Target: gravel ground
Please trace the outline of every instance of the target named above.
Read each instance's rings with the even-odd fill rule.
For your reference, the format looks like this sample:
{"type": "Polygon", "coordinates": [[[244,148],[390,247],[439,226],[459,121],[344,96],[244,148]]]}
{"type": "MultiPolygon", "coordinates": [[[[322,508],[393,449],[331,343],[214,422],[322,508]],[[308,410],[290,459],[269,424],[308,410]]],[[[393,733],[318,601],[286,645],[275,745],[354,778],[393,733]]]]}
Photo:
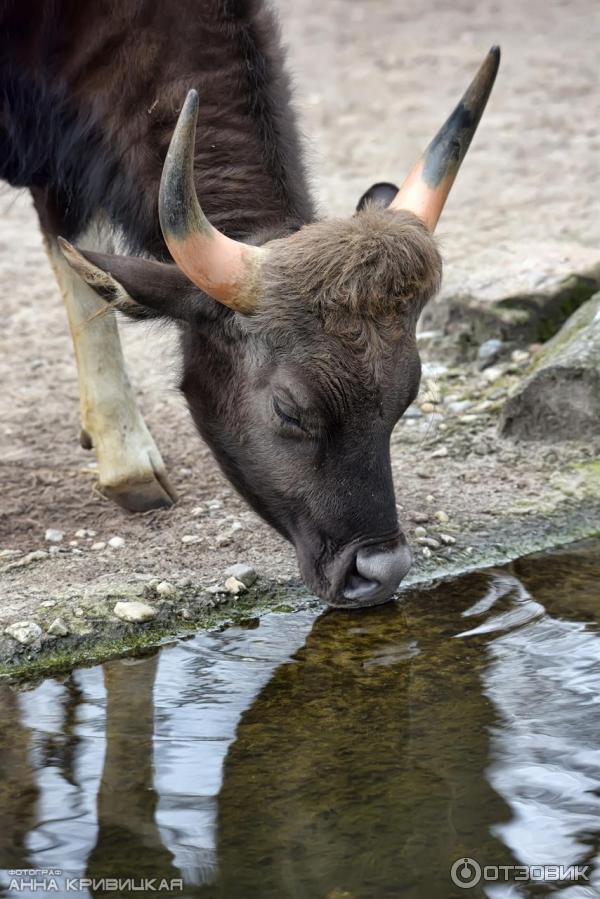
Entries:
{"type": "MultiPolygon", "coordinates": [[[[322,211],[345,216],[373,180],[400,180],[450,110],[490,45],[500,42],[504,54],[498,82],[483,123],[442,220],[440,238],[449,273],[489,257],[493,247],[566,243],[594,250],[600,245],[599,185],[600,161],[598,44],[600,40],[600,17],[593,2],[491,2],[403,2],[282,1],[278,4],[297,88],[296,98],[322,211]]],[[[94,493],[93,457],[78,446],[78,402],[74,360],[61,301],[45,257],[29,197],[5,188],[0,195],[0,273],[4,290],[4,327],[0,337],[0,550],[0,627],[35,615],[40,603],[68,592],[74,608],[85,593],[115,593],[115,585],[147,582],[149,578],[202,587],[218,582],[229,565],[242,559],[255,566],[264,585],[298,577],[293,552],[234,495],[196,434],[174,386],[177,376],[173,337],[168,330],[128,324],[122,328],[126,355],[143,414],[159,445],[181,500],[172,511],[131,517],[94,493]],[[51,551],[28,565],[16,565],[27,553],[51,551]],[[46,541],[47,528],[63,531],[62,542],[46,541]],[[157,347],[148,369],[148,339],[157,347]],[[115,535],[125,541],[121,547],[107,545],[115,535]],[[82,528],[96,533],[77,537],[82,528]]],[[[576,497],[597,495],[593,446],[518,447],[497,440],[496,421],[503,393],[530,362],[525,358],[493,384],[474,368],[440,373],[424,386],[421,402],[435,401],[431,412],[401,424],[393,440],[393,453],[398,502],[424,572],[448,571],[494,545],[500,555],[531,534],[530,548],[557,540],[568,515],[567,537],[593,531],[599,523],[576,497]],[[434,540],[444,531],[457,541],[424,557],[413,528],[424,526],[434,540]],[[554,526],[533,527],[549,509],[562,510],[554,526]],[[465,398],[484,410],[453,412],[453,404],[465,398]],[[443,510],[451,520],[439,523],[434,512],[443,510]],[[577,522],[566,513],[579,505],[577,522]]],[[[517,248],[513,265],[523,264],[517,248]]]]}

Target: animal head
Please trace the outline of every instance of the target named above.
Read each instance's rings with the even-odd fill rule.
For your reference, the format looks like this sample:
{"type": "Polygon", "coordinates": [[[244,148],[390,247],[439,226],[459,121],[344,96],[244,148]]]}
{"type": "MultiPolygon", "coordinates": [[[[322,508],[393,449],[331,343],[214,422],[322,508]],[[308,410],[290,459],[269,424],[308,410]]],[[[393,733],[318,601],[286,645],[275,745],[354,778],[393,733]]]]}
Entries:
{"type": "Polygon", "coordinates": [[[74,268],[107,301],[131,316],[165,315],[183,322],[183,391],[196,424],[231,482],[265,520],[295,545],[303,579],[312,590],[333,606],[374,605],[388,600],[411,566],[411,554],[398,523],[390,459],[390,435],[397,421],[416,396],[421,376],[415,333],[418,315],[440,285],[441,261],[432,233],[487,101],[498,68],[499,52],[493,47],[465,95],[401,187],[377,184],[363,197],[352,219],[316,221],[291,234],[252,245],[235,241],[215,229],[204,216],[195,191],[193,165],[198,99],[192,90],[183,106],[164,167],[158,206],[163,234],[176,265],[76,251],[63,241],[63,251],[74,268]]]}

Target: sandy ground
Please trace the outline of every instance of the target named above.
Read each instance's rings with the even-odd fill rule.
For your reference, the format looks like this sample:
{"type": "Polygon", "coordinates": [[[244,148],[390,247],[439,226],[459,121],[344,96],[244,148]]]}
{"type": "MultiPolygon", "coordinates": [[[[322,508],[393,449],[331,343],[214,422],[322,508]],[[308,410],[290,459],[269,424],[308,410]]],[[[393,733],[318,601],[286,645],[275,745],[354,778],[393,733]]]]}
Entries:
{"type": "MultiPolygon", "coordinates": [[[[364,189],[375,180],[400,180],[450,110],[491,44],[500,42],[504,54],[498,82],[480,131],[444,216],[439,233],[447,265],[467,265],[474,252],[520,241],[566,241],[600,251],[599,185],[600,181],[599,72],[600,15],[593,1],[530,0],[423,2],[279,0],[282,24],[297,88],[296,98],[317,193],[323,212],[347,215],[364,189]]],[[[131,517],[94,493],[93,456],[78,447],[78,401],[75,367],[62,304],[44,254],[29,197],[5,188],[0,194],[0,276],[3,292],[3,327],[0,340],[0,549],[24,552],[48,548],[43,536],[48,527],[66,532],[60,551],[38,565],[6,571],[0,584],[0,627],[22,614],[28,603],[52,596],[67,584],[72,591],[150,576],[214,584],[226,566],[240,559],[252,562],[266,579],[297,577],[294,553],[249,511],[229,487],[195,433],[175,386],[177,372],[170,334],[127,323],[122,329],[126,356],[143,414],[161,449],[181,500],[173,511],[131,517]],[[91,544],[118,535],[127,541],[121,550],[91,551],[91,544]],[[79,528],[93,529],[97,535],[69,546],[79,528]],[[217,499],[223,507],[197,515],[191,510],[217,499]],[[180,539],[187,534],[201,535],[203,542],[187,546],[180,539]],[[234,521],[243,527],[227,542],[234,521]],[[148,340],[155,346],[149,367],[148,340]]],[[[494,421],[485,419],[452,437],[420,422],[399,432],[393,449],[399,501],[409,523],[413,510],[447,509],[459,540],[482,510],[493,519],[498,508],[509,508],[516,490],[525,499],[543,494],[556,464],[556,451],[500,449],[499,464],[494,421]],[[431,463],[431,455],[446,441],[450,447],[450,461],[431,463]],[[473,476],[463,477],[466,456],[473,476]],[[415,459],[424,474],[415,478],[415,459]],[[498,464],[509,466],[498,479],[498,464]]]]}

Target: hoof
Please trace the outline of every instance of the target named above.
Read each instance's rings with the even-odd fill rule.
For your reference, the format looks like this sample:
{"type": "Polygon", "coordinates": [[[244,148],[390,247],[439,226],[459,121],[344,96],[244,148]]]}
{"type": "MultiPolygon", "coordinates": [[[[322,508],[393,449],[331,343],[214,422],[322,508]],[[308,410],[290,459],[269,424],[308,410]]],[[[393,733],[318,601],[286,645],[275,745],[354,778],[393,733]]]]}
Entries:
{"type": "Polygon", "coordinates": [[[177,500],[177,495],[165,476],[156,474],[146,480],[132,481],[115,485],[99,485],[98,489],[101,494],[127,511],[134,513],[140,513],[158,509],[170,508],[177,500]]]}

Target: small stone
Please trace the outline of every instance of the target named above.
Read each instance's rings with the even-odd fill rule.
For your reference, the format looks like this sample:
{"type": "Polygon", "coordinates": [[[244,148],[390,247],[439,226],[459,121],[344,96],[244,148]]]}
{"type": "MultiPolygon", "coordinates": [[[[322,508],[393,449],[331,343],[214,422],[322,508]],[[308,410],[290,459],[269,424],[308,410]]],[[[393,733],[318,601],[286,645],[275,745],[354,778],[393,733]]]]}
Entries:
{"type": "Polygon", "coordinates": [[[70,541],[69,542],[69,546],[73,547],[77,547],[79,544],[78,540],[72,540],[70,541]]]}
{"type": "Polygon", "coordinates": [[[431,503],[435,501],[435,497],[431,494],[426,496],[426,501],[427,503],[431,503]]]}
{"type": "Polygon", "coordinates": [[[407,515],[408,518],[417,524],[425,524],[429,522],[429,514],[421,512],[408,512],[407,515]]]}
{"type": "Polygon", "coordinates": [[[124,621],[131,622],[144,622],[155,618],[157,614],[156,610],[147,604],[137,601],[128,601],[124,602],[117,602],[113,610],[114,615],[124,621]]]}
{"type": "Polygon", "coordinates": [[[241,593],[246,591],[247,587],[242,581],[234,577],[230,577],[225,580],[224,587],[227,592],[233,595],[237,595],[241,593]]]}
{"type": "Polygon", "coordinates": [[[64,537],[64,532],[58,529],[50,528],[45,531],[45,540],[48,542],[58,543],[62,541],[64,537]]]}
{"type": "Polygon", "coordinates": [[[80,539],[89,538],[95,537],[97,533],[95,530],[88,529],[80,529],[75,532],[75,537],[80,539]]]}
{"type": "Polygon", "coordinates": [[[486,369],[483,373],[483,378],[489,385],[500,379],[504,374],[504,369],[498,366],[493,366],[486,369]]]}
{"type": "Polygon", "coordinates": [[[468,546],[465,551],[467,555],[471,555],[474,551],[474,549],[472,546],[468,546]]]}
{"type": "Polygon", "coordinates": [[[444,545],[450,546],[455,544],[456,540],[453,536],[443,533],[439,534],[439,538],[444,545]]]}
{"type": "Polygon", "coordinates": [[[215,511],[219,510],[223,508],[223,503],[219,500],[215,499],[207,502],[207,507],[209,511],[215,511]]]}
{"type": "Polygon", "coordinates": [[[442,511],[437,511],[434,516],[436,520],[440,523],[444,524],[449,522],[449,517],[446,512],[442,511]]]}
{"type": "Polygon", "coordinates": [[[478,361],[480,369],[486,368],[496,362],[500,356],[505,346],[502,340],[493,338],[481,344],[478,351],[478,361]]]}
{"type": "Polygon", "coordinates": [[[449,411],[455,414],[459,415],[467,411],[472,408],[474,404],[473,401],[467,400],[457,400],[448,403],[447,407],[449,411]]]}
{"type": "Polygon", "coordinates": [[[123,537],[117,536],[112,536],[108,541],[108,546],[114,549],[119,549],[125,546],[125,541],[123,537]]]}
{"type": "Polygon", "coordinates": [[[422,550],[422,554],[426,559],[430,559],[432,556],[432,552],[430,548],[425,546],[422,550]]]}
{"type": "Polygon", "coordinates": [[[217,534],[215,538],[215,546],[218,548],[224,547],[230,545],[232,542],[232,535],[228,533],[222,532],[217,534]]]}
{"type": "Polygon", "coordinates": [[[427,535],[427,531],[424,527],[420,526],[419,526],[414,529],[414,536],[417,538],[426,537],[427,535]]]}
{"type": "Polygon", "coordinates": [[[93,544],[92,543],[91,549],[95,551],[100,551],[105,549],[106,547],[106,543],[101,541],[93,544]]]}
{"type": "Polygon", "coordinates": [[[180,610],[179,614],[182,619],[187,620],[191,620],[193,616],[191,611],[189,609],[185,608],[180,610]]]}
{"type": "Polygon", "coordinates": [[[207,588],[206,592],[212,595],[217,595],[226,592],[223,587],[219,584],[213,584],[207,588]]]}
{"type": "Polygon", "coordinates": [[[198,517],[203,515],[204,514],[206,510],[204,506],[200,505],[199,506],[193,507],[190,514],[194,517],[198,517]]]}
{"type": "Polygon", "coordinates": [[[435,412],[435,405],[430,402],[425,402],[421,404],[420,409],[423,414],[430,414],[435,412]]]}
{"type": "Polygon", "coordinates": [[[81,607],[77,607],[74,611],[74,615],[79,618],[83,617],[84,615],[84,611],[81,607]]]}
{"type": "Polygon", "coordinates": [[[511,361],[516,364],[522,364],[526,362],[530,359],[530,353],[524,350],[517,349],[512,352],[511,357],[511,361]]]}
{"type": "Polygon", "coordinates": [[[4,633],[12,638],[22,645],[30,645],[41,637],[42,633],[41,627],[34,622],[26,621],[20,621],[6,627],[4,633]]]}
{"type": "Polygon", "coordinates": [[[236,563],[227,568],[224,574],[225,579],[234,578],[244,584],[244,586],[248,588],[256,582],[257,576],[255,569],[250,565],[246,563],[236,563]]]}
{"type": "Polygon", "coordinates": [[[449,453],[448,449],[446,447],[442,447],[431,454],[431,459],[437,459],[446,458],[449,453]]]}
{"type": "Polygon", "coordinates": [[[57,603],[57,601],[55,600],[47,600],[40,603],[40,608],[50,608],[54,607],[57,603]]]}
{"type": "Polygon", "coordinates": [[[478,414],[482,413],[486,413],[492,410],[494,405],[490,400],[484,400],[475,407],[473,411],[478,414]]]}
{"type": "Polygon", "coordinates": [[[48,628],[48,634],[59,637],[64,637],[69,634],[69,630],[67,626],[64,621],[60,618],[56,618],[48,628]]]}
{"type": "Polygon", "coordinates": [[[425,536],[426,537],[418,537],[417,541],[420,545],[428,547],[431,549],[436,549],[440,548],[440,542],[433,538],[425,536]]]}
{"type": "Polygon", "coordinates": [[[182,536],[181,540],[182,544],[187,545],[197,544],[202,542],[203,538],[198,535],[193,535],[187,534],[182,536]]]}
{"type": "Polygon", "coordinates": [[[177,591],[173,584],[167,581],[162,581],[157,584],[155,588],[155,592],[159,595],[165,597],[172,597],[176,596],[177,591]]]}

